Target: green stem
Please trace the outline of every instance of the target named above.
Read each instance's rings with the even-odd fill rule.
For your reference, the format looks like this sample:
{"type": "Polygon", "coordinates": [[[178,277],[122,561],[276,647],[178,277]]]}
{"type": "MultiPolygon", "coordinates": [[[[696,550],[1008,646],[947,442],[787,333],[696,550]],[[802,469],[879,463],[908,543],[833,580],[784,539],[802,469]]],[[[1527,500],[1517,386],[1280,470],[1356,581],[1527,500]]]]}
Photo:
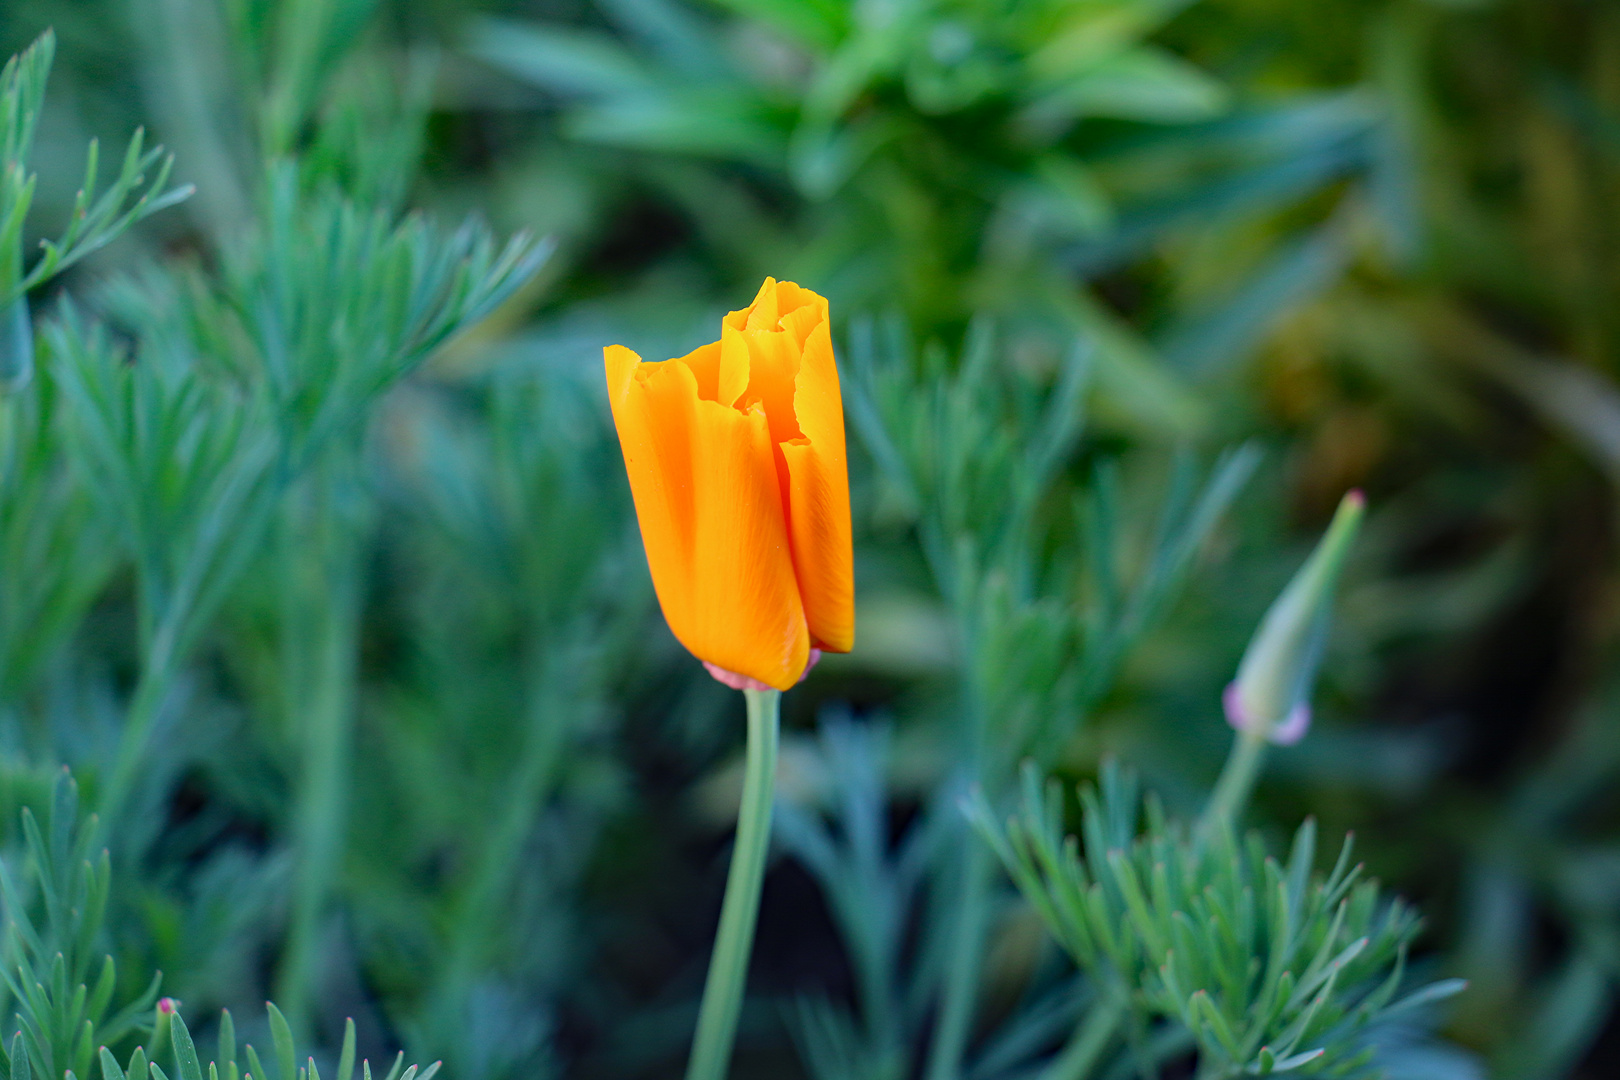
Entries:
{"type": "Polygon", "coordinates": [[[98,800],[99,827],[102,833],[97,846],[107,844],[112,822],[121,820],[146,754],[148,742],[162,706],[169,695],[175,671],[173,660],[172,635],[160,629],[148,651],[125,718],[112,770],[98,800]]]}
{"type": "Polygon", "coordinates": [[[296,809],[294,845],[297,856],[297,874],[288,941],[276,988],[276,1001],[296,1030],[307,1030],[310,989],[314,984],[321,953],[320,932],[333,882],[339,877],[346,835],[349,771],[352,752],[358,621],[351,594],[341,588],[330,595],[330,607],[316,615],[318,639],[312,686],[293,688],[294,700],[302,702],[296,719],[302,731],[302,769],[296,809]]]}
{"type": "Polygon", "coordinates": [[[1208,841],[1222,829],[1232,826],[1238,814],[1247,803],[1264,761],[1268,744],[1266,738],[1245,732],[1239,732],[1201,820],[1198,825],[1196,835],[1201,843],[1208,841]]]}
{"type": "Polygon", "coordinates": [[[745,690],[748,712],[746,769],[736,836],[717,937],[707,977],[692,1052],[686,1080],[725,1080],[734,1043],[757,917],[771,826],[779,729],[780,692],[775,690],[745,690]]]}
{"type": "Polygon", "coordinates": [[[297,1034],[308,1033],[310,1003],[323,963],[322,933],[341,874],[347,837],[351,763],[355,734],[360,622],[363,601],[361,563],[366,523],[350,514],[341,475],[326,474],[304,493],[309,501],[292,504],[277,551],[281,626],[281,679],[300,751],[292,826],[292,846],[296,857],[288,934],[275,984],[276,1001],[297,1034]]]}
{"type": "Polygon", "coordinates": [[[952,928],[950,958],[941,999],[939,1020],[931,1042],[927,1074],[928,1080],[955,1080],[959,1075],[978,996],[983,948],[988,925],[989,897],[993,867],[987,847],[970,835],[961,865],[955,923],[952,928]]]}
{"type": "Polygon", "coordinates": [[[1123,1002],[1111,995],[1095,1003],[1063,1049],[1041,1074],[1040,1080],[1088,1080],[1117,1032],[1126,1012],[1123,1002]]]}
{"type": "MultiPolygon", "coordinates": [[[[978,1005],[985,940],[988,934],[990,899],[995,870],[990,850],[969,833],[956,864],[956,880],[946,897],[947,913],[953,920],[947,931],[949,949],[937,1020],[930,1043],[925,1075],[928,1080],[958,1080],[978,1005]]],[[[966,655],[973,658],[965,665],[961,676],[963,749],[974,781],[994,795],[1002,771],[991,763],[995,749],[990,738],[983,673],[975,658],[985,655],[977,610],[969,591],[951,578],[953,588],[945,593],[956,598],[956,619],[966,655]]]]}

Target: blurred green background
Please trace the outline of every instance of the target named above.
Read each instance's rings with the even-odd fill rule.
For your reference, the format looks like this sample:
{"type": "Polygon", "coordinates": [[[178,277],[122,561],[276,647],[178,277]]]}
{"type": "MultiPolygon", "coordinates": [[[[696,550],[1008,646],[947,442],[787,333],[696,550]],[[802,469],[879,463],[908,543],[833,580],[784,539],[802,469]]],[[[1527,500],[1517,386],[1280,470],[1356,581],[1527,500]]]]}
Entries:
{"type": "Polygon", "coordinates": [[[1429,917],[1415,967],[1471,980],[1469,992],[1386,1040],[1379,1063],[1391,1078],[1608,1078],[1620,1072],[1620,536],[1620,4],[1601,0],[4,0],[6,55],[54,28],[57,57],[28,165],[39,174],[19,251],[64,231],[92,136],[112,163],[138,125],[175,155],[172,178],[197,190],[8,306],[0,484],[0,819],[10,823],[70,764],[112,838],[112,941],[125,971],[158,968],[189,1019],[276,999],[300,1035],[333,1052],[351,1015],[364,1053],[440,1058],[456,1080],[679,1076],[719,906],[740,769],[743,705],[677,647],[656,611],[601,386],[600,347],[620,342],[655,360],[695,348],[771,274],[830,297],[849,416],[859,598],[858,644],[784,699],[783,804],[734,1076],[828,1080],[996,1080],[1042,1073],[1076,1014],[1066,967],[960,821],[968,787],[1004,794],[1021,759],[1078,779],[1112,756],[1133,764],[1173,812],[1196,812],[1227,751],[1219,698],[1257,621],[1350,487],[1369,497],[1305,742],[1274,754],[1250,819],[1278,842],[1308,813],[1429,917]],[[539,238],[527,265],[456,223],[539,238]]]}

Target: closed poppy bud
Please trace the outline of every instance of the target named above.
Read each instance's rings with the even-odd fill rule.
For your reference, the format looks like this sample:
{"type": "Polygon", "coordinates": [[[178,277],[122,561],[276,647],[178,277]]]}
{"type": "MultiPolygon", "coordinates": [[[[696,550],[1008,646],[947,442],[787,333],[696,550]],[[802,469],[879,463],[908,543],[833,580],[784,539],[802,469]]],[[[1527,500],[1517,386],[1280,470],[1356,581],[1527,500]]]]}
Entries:
{"type": "Polygon", "coordinates": [[[1236,679],[1228,687],[1223,700],[1228,721],[1234,728],[1287,746],[1304,737],[1310,722],[1309,699],[1325,643],[1338,579],[1360,525],[1366,501],[1358,490],[1345,495],[1324,537],[1265,615],[1242,660],[1236,679]]]}
{"type": "Polygon", "coordinates": [[[698,658],[726,673],[784,690],[800,679],[816,649],[846,653],[854,644],[854,606],[851,529],[842,405],[825,298],[795,284],[767,279],[750,307],[724,317],[721,339],[678,359],[648,364],[620,345],[603,350],[609,395],[656,594],[672,632],[698,658]]]}

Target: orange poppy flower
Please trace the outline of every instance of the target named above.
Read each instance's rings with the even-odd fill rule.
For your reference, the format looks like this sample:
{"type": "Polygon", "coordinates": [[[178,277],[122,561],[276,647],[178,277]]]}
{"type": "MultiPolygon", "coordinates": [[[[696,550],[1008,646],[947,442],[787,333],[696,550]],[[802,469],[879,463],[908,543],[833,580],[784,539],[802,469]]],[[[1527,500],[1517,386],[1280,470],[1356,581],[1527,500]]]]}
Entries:
{"type": "Polygon", "coordinates": [[[608,390],[655,590],[672,632],[694,655],[716,668],[784,690],[806,671],[812,648],[845,653],[854,645],[854,606],[851,529],[842,405],[825,298],[798,285],[767,278],[750,307],[724,317],[721,339],[678,359],[649,364],[621,345],[604,349],[608,390]]]}

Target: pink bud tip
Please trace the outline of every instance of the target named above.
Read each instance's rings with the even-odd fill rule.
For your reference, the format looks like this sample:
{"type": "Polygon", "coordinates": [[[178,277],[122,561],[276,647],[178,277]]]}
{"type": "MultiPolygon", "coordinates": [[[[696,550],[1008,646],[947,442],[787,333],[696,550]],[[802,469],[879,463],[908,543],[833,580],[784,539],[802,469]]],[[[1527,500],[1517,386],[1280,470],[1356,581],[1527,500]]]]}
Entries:
{"type": "MultiPolygon", "coordinates": [[[[768,685],[751,677],[739,674],[720,667],[705,660],[702,665],[716,680],[733,689],[762,691],[773,689],[768,685]]],[[[821,649],[811,648],[809,652],[807,663],[798,681],[802,683],[821,658],[822,654],[821,649]]]]}
{"type": "Polygon", "coordinates": [[[1364,507],[1366,503],[1366,498],[1361,489],[1352,489],[1345,495],[1345,501],[1358,508],[1364,507]]]}
{"type": "MultiPolygon", "coordinates": [[[[1308,731],[1311,719],[1311,710],[1308,703],[1300,703],[1279,723],[1266,733],[1267,740],[1278,745],[1292,745],[1300,741],[1308,731]]],[[[1222,697],[1225,715],[1230,726],[1239,731],[1248,732],[1254,722],[1242,705],[1236,682],[1232,682],[1225,690],[1222,697]]]]}
{"type": "Polygon", "coordinates": [[[171,997],[163,997],[157,1003],[158,1012],[168,1015],[172,1014],[176,1012],[176,1002],[171,997]]]}
{"type": "Polygon", "coordinates": [[[1285,719],[1272,730],[1269,737],[1274,744],[1287,746],[1297,744],[1308,731],[1311,719],[1311,710],[1309,704],[1301,703],[1294,708],[1285,719]]]}
{"type": "Polygon", "coordinates": [[[771,688],[758,680],[722,668],[705,660],[703,666],[716,680],[729,687],[736,690],[750,690],[763,691],[771,688]]]}

